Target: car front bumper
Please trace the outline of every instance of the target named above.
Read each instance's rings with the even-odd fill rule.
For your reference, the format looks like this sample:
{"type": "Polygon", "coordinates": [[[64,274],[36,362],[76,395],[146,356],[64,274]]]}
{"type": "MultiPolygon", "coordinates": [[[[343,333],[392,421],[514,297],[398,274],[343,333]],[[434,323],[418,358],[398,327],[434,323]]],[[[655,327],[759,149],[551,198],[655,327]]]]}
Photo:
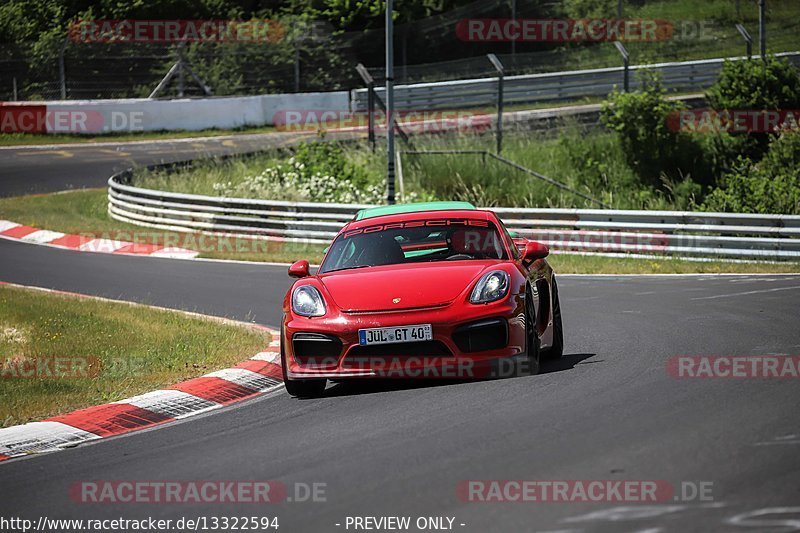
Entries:
{"type": "Polygon", "coordinates": [[[417,379],[433,378],[450,379],[480,379],[502,375],[514,371],[509,364],[525,354],[524,299],[518,295],[512,295],[499,302],[479,305],[464,303],[434,308],[385,312],[358,313],[330,312],[324,317],[308,318],[287,314],[283,330],[283,350],[287,377],[294,380],[309,379],[394,378],[417,379]],[[367,346],[359,346],[358,333],[359,329],[432,324],[433,341],[367,346]]]}

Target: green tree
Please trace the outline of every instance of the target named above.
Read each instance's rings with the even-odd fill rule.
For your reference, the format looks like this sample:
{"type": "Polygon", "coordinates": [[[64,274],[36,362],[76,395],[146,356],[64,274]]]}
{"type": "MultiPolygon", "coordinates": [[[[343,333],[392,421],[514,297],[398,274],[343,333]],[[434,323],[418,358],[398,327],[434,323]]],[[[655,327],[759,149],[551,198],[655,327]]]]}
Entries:
{"type": "Polygon", "coordinates": [[[707,99],[712,106],[719,109],[797,109],[800,105],[800,73],[788,60],[772,56],[768,56],[765,62],[757,59],[724,62],[719,78],[706,93],[707,99]]]}
{"type": "Polygon", "coordinates": [[[703,206],[705,210],[732,212],[800,214],[800,132],[793,130],[786,130],[773,139],[765,156],[760,162],[755,163],[741,156],[737,161],[736,168],[722,179],[721,185],[707,196],[703,206]]]}
{"type": "MultiPolygon", "coordinates": [[[[768,56],[765,62],[758,59],[725,62],[718,79],[706,93],[707,100],[715,110],[765,110],[796,109],[800,108],[800,72],[787,60],[768,56]]],[[[762,132],[729,134],[722,132],[708,136],[703,142],[708,158],[712,163],[717,175],[730,170],[736,163],[739,155],[755,161],[760,160],[768,150],[774,133],[762,132]]]]}
{"type": "Polygon", "coordinates": [[[655,186],[662,186],[663,176],[673,181],[681,179],[688,175],[705,175],[699,146],[688,135],[671,130],[668,126],[670,115],[679,111],[683,107],[680,103],[668,100],[664,89],[655,73],[646,73],[641,90],[625,93],[614,91],[603,105],[601,115],[602,122],[610,129],[616,133],[629,166],[638,174],[643,181],[655,186]]]}

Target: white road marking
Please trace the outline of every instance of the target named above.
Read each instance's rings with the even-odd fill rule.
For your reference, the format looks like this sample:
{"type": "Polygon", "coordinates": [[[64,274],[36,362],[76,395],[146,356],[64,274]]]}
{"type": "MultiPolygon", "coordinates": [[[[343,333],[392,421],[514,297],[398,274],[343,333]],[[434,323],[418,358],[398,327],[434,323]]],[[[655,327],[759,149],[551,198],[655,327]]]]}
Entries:
{"type": "Polygon", "coordinates": [[[253,360],[257,360],[264,361],[276,364],[280,364],[281,357],[279,352],[261,352],[250,358],[253,360]]]}
{"type": "Polygon", "coordinates": [[[0,220],[0,232],[3,232],[10,229],[20,226],[20,224],[13,222],[5,220],[0,220]]]}
{"type": "Polygon", "coordinates": [[[561,522],[584,522],[601,520],[614,522],[646,519],[653,518],[688,509],[686,505],[646,505],[644,506],[621,506],[592,512],[582,515],[566,518],[561,522]]]}
{"type": "Polygon", "coordinates": [[[724,298],[729,297],[742,296],[756,294],[766,293],[789,290],[796,290],[800,289],[800,286],[792,286],[788,287],[783,287],[750,291],[726,294],[692,298],[691,300],[703,300],[724,298]]]}
{"type": "Polygon", "coordinates": [[[249,370],[238,368],[229,368],[203,375],[203,377],[215,377],[226,380],[239,385],[246,387],[255,391],[261,391],[276,385],[281,382],[274,379],[249,370]]]}
{"type": "Polygon", "coordinates": [[[178,419],[213,409],[223,406],[220,404],[203,399],[179,390],[157,390],[116,402],[116,404],[128,404],[173,418],[178,419]]]}
{"type": "Polygon", "coordinates": [[[737,515],[726,520],[727,524],[743,527],[762,528],[770,528],[769,531],[777,531],[779,527],[784,531],[796,531],[800,526],[800,518],[788,516],[779,516],[794,514],[800,515],[800,507],[776,507],[772,508],[765,508],[737,515]],[[776,515],[771,518],[760,520],[761,517],[767,518],[771,515],[776,515]]]}
{"type": "Polygon", "coordinates": [[[154,257],[178,259],[192,259],[199,255],[199,252],[187,249],[167,247],[149,254],[149,256],[154,257]]]}
{"type": "Polygon", "coordinates": [[[789,434],[787,435],[779,436],[770,441],[757,442],[755,445],[757,446],[780,445],[791,444],[789,445],[800,444],[800,435],[794,434],[789,434]]]}
{"type": "Polygon", "coordinates": [[[124,247],[132,243],[120,241],[100,238],[101,239],[94,239],[85,243],[79,247],[79,251],[84,251],[106,253],[110,253],[124,247]]]}
{"type": "Polygon", "coordinates": [[[47,243],[65,236],[64,233],[47,230],[39,230],[21,238],[21,240],[26,242],[39,244],[43,243],[47,243]]]}
{"type": "Polygon", "coordinates": [[[101,438],[100,436],[59,422],[49,421],[36,422],[0,429],[0,454],[12,456],[55,451],[65,447],[73,446],[82,442],[101,438]]]}

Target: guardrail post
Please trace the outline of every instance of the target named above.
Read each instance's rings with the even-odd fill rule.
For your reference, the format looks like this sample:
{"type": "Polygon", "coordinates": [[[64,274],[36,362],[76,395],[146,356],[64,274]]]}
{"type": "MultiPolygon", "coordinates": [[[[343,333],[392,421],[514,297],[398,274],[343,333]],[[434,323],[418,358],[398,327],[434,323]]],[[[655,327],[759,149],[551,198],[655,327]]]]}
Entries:
{"type": "Polygon", "coordinates": [[[628,93],[630,88],[629,79],[629,54],[628,52],[622,43],[618,41],[614,41],[614,45],[623,57],[624,77],[623,84],[624,92],[628,93]]]}
{"type": "Polygon", "coordinates": [[[489,60],[497,71],[498,75],[497,106],[496,147],[496,151],[499,156],[502,150],[503,124],[504,78],[504,67],[495,54],[489,53],[487,56],[489,60]]]}

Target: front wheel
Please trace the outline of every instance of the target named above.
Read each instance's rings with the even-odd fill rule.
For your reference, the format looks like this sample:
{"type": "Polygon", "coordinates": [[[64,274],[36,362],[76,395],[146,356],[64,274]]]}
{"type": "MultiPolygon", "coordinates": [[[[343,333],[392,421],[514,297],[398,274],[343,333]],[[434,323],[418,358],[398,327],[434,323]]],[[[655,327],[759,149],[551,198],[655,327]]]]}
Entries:
{"type": "Polygon", "coordinates": [[[327,383],[327,379],[289,380],[287,373],[287,364],[284,346],[284,336],[282,331],[281,333],[280,344],[282,373],[284,385],[287,391],[291,396],[299,398],[313,398],[321,396],[325,389],[327,383]]]}
{"type": "Polygon", "coordinates": [[[535,375],[539,373],[540,369],[540,340],[536,331],[536,316],[533,295],[529,287],[526,291],[525,314],[526,342],[528,373],[530,375],[535,375]]]}
{"type": "Polygon", "coordinates": [[[562,357],[564,348],[564,341],[562,319],[561,315],[560,302],[557,285],[555,277],[553,277],[552,282],[553,308],[553,337],[552,346],[542,352],[547,358],[558,358],[562,357]]]}

